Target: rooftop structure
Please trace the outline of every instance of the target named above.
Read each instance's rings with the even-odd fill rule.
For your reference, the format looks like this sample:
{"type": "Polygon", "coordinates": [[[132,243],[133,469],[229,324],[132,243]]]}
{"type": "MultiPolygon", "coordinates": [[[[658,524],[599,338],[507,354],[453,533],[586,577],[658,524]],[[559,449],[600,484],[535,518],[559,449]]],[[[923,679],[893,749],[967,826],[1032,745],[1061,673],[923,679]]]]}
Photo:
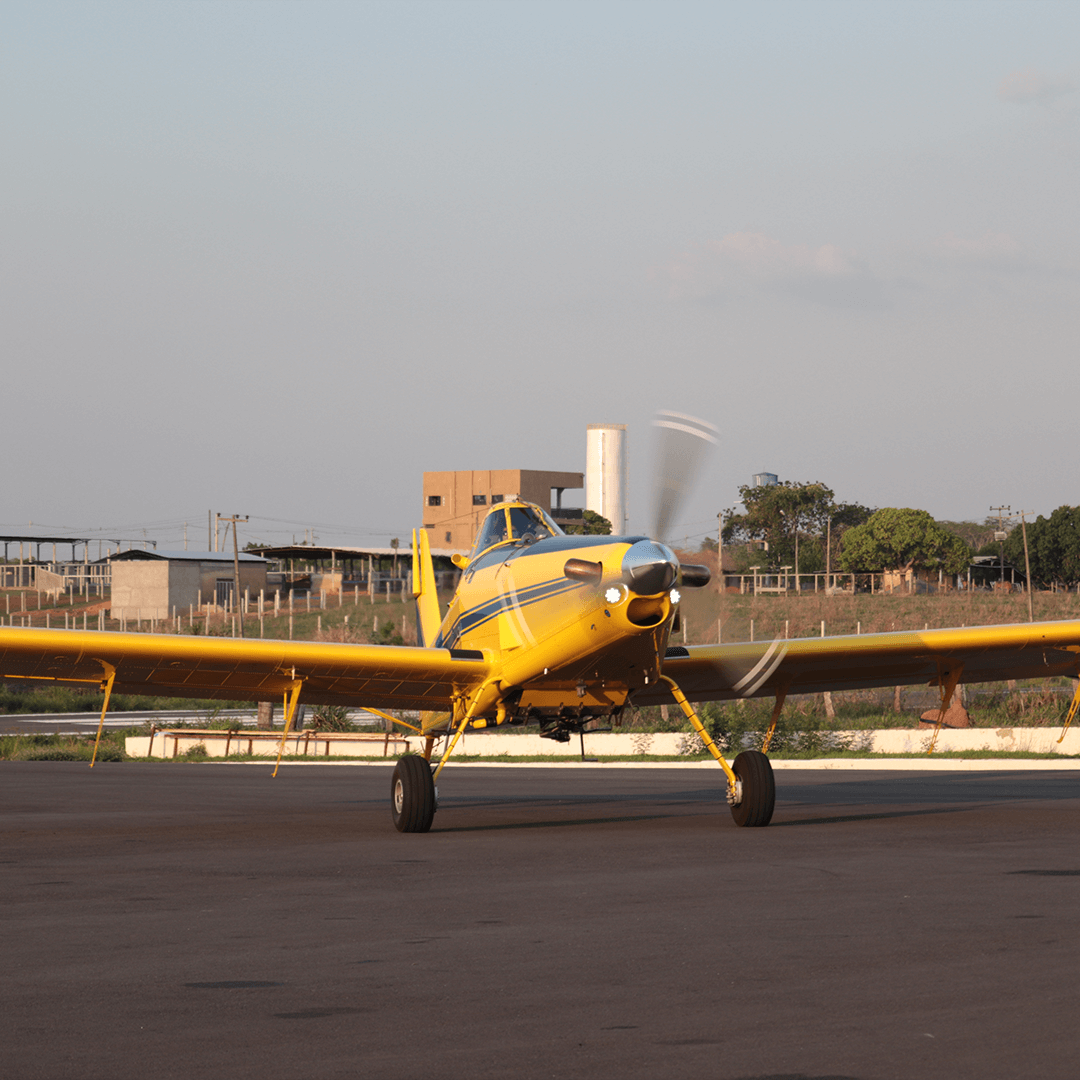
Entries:
{"type": "Polygon", "coordinates": [[[483,471],[425,472],[423,478],[423,523],[433,550],[442,549],[466,553],[470,550],[480,525],[491,505],[516,496],[550,510],[551,515],[560,526],[580,523],[582,510],[563,510],[562,492],[584,488],[583,473],[528,470],[490,470],[483,471]]]}

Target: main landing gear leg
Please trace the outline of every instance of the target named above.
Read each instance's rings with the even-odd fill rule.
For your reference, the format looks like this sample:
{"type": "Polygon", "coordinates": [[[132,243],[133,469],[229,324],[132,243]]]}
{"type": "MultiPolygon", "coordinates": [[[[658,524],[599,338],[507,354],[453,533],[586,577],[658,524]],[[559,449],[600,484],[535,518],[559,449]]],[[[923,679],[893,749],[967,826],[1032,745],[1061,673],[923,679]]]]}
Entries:
{"type": "Polygon", "coordinates": [[[1068,730],[1080,706],[1080,672],[1078,672],[1077,685],[1075,692],[1062,728],[1061,734],[1057,741],[1059,744],[1063,741],[1068,730]]]}
{"type": "Polygon", "coordinates": [[[758,751],[742,751],[730,767],[679,687],[671,678],[661,675],[661,679],[669,685],[676,701],[710,753],[723,769],[728,779],[728,800],[735,824],[745,827],[758,827],[769,825],[775,805],[775,783],[771,765],[765,754],[758,751]]]}
{"type": "Polygon", "coordinates": [[[399,760],[392,777],[391,809],[395,827],[401,832],[426,832],[430,829],[437,806],[437,791],[435,781],[476,711],[490,682],[482,685],[465,712],[436,768],[432,771],[430,760],[434,743],[434,737],[426,737],[424,755],[407,755],[399,760]]]}

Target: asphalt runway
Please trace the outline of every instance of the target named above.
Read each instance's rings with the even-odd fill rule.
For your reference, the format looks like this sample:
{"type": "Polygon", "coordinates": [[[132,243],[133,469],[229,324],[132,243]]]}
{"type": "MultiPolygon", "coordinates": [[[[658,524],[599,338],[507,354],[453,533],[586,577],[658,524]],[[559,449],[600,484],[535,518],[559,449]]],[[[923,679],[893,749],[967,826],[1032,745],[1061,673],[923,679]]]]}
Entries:
{"type": "Polygon", "coordinates": [[[719,771],[451,768],[440,779],[441,807],[430,835],[398,835],[389,821],[390,767],[286,766],[275,781],[266,765],[11,763],[0,764],[2,982],[0,1072],[5,1080],[414,1077],[765,1078],[1074,1078],[1080,1071],[1074,1015],[1080,972],[1075,915],[1080,897],[1080,777],[1075,773],[779,773],[777,817],[768,829],[736,829],[721,798],[719,771]]]}

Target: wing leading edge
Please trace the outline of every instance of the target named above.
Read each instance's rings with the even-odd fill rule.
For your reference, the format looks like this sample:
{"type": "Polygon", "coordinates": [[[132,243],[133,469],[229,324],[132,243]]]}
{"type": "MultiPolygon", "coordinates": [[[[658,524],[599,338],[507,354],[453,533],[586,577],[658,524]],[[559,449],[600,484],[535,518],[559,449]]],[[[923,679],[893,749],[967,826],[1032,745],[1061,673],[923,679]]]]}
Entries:
{"type": "MultiPolygon", "coordinates": [[[[1057,676],[1077,677],[1080,660],[1080,620],[822,638],[794,639],[724,645],[669,648],[662,672],[675,680],[690,701],[726,700],[774,695],[781,689],[790,694],[902,685],[935,684],[962,664],[959,682],[972,683],[1057,676]]],[[[671,694],[659,688],[635,694],[634,701],[643,704],[671,703],[671,694]]]]}
{"type": "Polygon", "coordinates": [[[484,682],[490,666],[481,653],[446,649],[258,640],[4,627],[0,629],[0,675],[32,679],[92,682],[104,681],[115,669],[114,692],[243,701],[279,700],[298,679],[303,681],[301,699],[304,703],[448,711],[454,697],[484,682]]]}

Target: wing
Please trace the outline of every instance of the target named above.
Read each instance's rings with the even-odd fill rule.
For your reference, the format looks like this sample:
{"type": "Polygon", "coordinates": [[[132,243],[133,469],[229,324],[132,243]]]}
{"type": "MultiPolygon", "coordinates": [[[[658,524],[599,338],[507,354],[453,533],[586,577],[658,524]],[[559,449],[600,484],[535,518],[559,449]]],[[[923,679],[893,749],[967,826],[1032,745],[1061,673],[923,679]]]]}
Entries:
{"type": "MultiPolygon", "coordinates": [[[[962,664],[959,681],[972,683],[1065,675],[1076,678],[1080,661],[1080,621],[1066,621],[1013,625],[791,640],[711,646],[669,647],[661,670],[678,684],[689,700],[704,701],[776,695],[779,689],[791,694],[900,685],[935,684],[962,664]]],[[[646,704],[671,703],[672,696],[660,689],[634,695],[635,702],[646,704]]]]}
{"type": "Polygon", "coordinates": [[[453,698],[483,682],[490,667],[478,651],[346,644],[2,627],[0,631],[0,675],[19,678],[103,683],[115,669],[114,692],[247,701],[280,699],[297,679],[302,680],[301,700],[307,703],[449,711],[453,698]]]}

